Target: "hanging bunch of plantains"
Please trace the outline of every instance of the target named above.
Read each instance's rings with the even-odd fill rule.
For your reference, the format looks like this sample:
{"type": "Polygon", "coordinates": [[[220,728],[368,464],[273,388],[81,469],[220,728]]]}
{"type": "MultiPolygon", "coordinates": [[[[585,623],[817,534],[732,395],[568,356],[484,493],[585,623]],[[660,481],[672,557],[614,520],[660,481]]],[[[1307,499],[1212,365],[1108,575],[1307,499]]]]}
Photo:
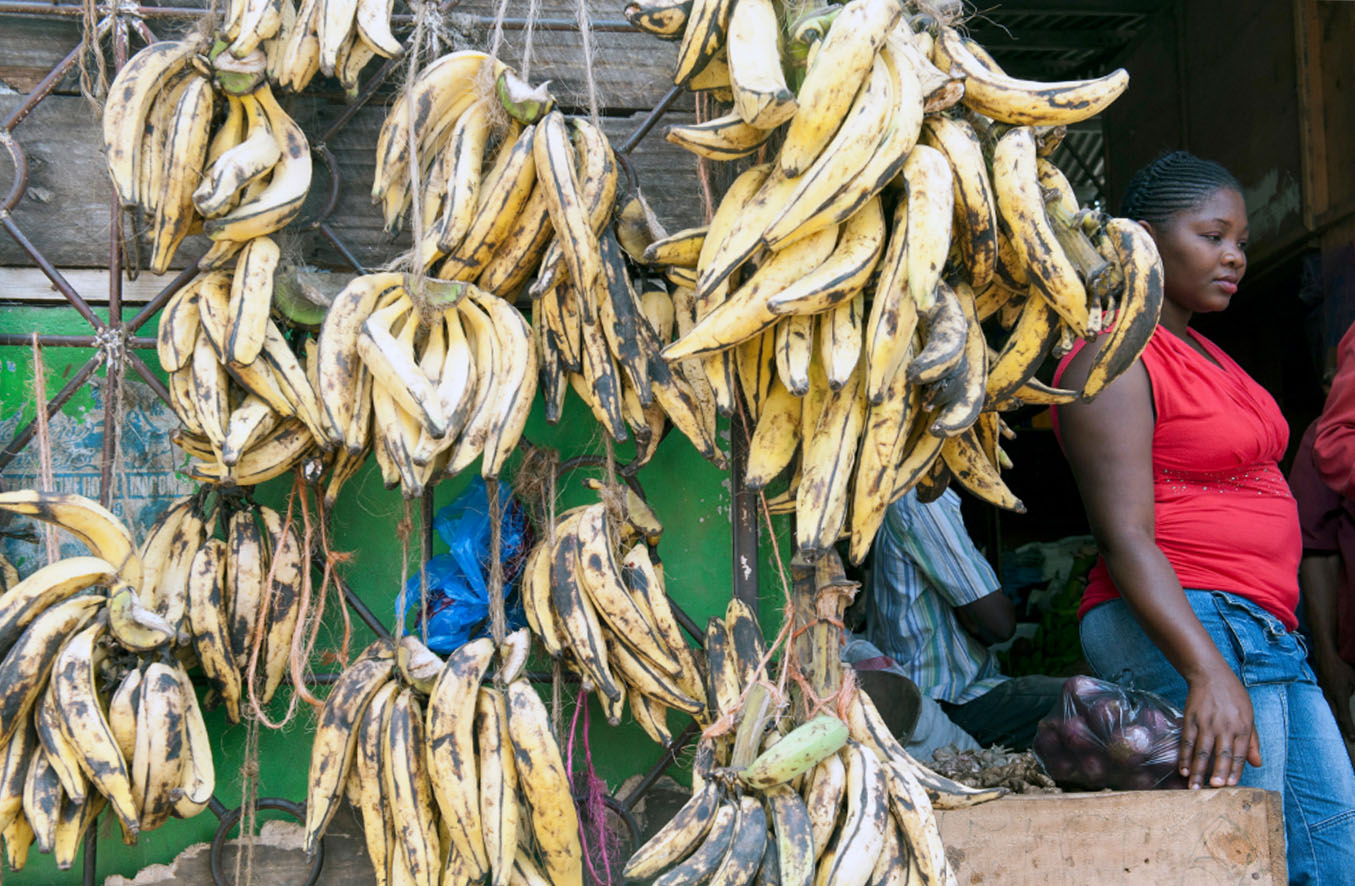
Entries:
{"type": "Polygon", "coordinates": [[[795,512],[799,551],[819,555],[846,533],[854,561],[863,559],[891,501],[915,487],[922,496],[937,496],[951,480],[998,507],[1022,509],[1002,479],[1001,412],[1025,404],[1057,404],[1094,396],[1133,361],[1153,331],[1161,301],[1161,264],[1151,239],[1137,225],[1079,207],[1071,186],[1050,158],[1067,126],[1102,112],[1128,85],[1123,69],[1095,80],[1045,83],[1014,79],[962,32],[897,0],[852,0],[789,19],[787,5],[767,0],[633,0],[625,13],[639,28],[680,43],[674,81],[733,106],[727,114],[667,130],[669,140],[713,161],[751,158],[723,197],[707,227],[679,232],[648,247],[646,257],[680,284],[673,296],[684,331],[662,353],[676,365],[701,368],[722,412],[732,413],[740,391],[753,423],[747,482],[756,490],[784,475],[789,489],[769,502],[775,510],[795,512]],[[1110,330],[1083,391],[1054,389],[1034,375],[1047,357],[1110,330]]]}

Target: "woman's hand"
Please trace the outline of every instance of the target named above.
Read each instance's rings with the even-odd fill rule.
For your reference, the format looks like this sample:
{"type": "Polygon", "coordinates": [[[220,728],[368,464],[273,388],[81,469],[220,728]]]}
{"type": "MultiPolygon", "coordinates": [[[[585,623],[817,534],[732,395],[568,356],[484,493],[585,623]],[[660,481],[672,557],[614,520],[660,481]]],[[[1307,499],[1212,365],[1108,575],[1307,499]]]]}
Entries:
{"type": "Polygon", "coordinates": [[[1213,762],[1209,783],[1211,787],[1234,786],[1240,779],[1245,761],[1257,767],[1262,765],[1258,738],[1254,725],[1252,705],[1246,689],[1230,669],[1225,667],[1206,672],[1203,676],[1191,681],[1184,712],[1177,768],[1193,790],[1203,786],[1212,756],[1213,762]]]}

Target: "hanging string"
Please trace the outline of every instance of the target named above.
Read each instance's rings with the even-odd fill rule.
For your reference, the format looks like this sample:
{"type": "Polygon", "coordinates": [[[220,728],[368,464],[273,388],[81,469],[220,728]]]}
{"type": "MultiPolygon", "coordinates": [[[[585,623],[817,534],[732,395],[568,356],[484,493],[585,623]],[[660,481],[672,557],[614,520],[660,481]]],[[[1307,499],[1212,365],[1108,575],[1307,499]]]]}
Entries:
{"type": "Polygon", "coordinates": [[[529,0],[524,37],[524,46],[520,68],[520,73],[523,80],[530,82],[530,74],[532,58],[532,52],[534,37],[534,26],[539,15],[540,5],[540,0],[529,0]]]}
{"type": "MultiPolygon", "coordinates": [[[[269,568],[263,585],[269,590],[254,626],[249,661],[246,670],[246,690],[252,717],[270,729],[281,729],[291,721],[297,711],[301,697],[297,692],[290,693],[286,711],[279,721],[268,718],[258,694],[259,659],[263,652],[265,627],[277,603],[278,588],[275,583],[275,575],[279,559],[276,547],[269,559],[269,568]]],[[[317,496],[317,523],[319,527],[322,552],[325,558],[321,586],[318,595],[323,599],[331,592],[342,595],[333,579],[334,567],[351,560],[351,554],[331,550],[327,530],[328,516],[321,497],[317,496]]],[[[294,686],[299,676],[305,677],[304,662],[309,660],[312,650],[305,649],[304,638],[308,632],[308,619],[304,617],[309,600],[302,599],[298,605],[302,617],[297,619],[290,642],[294,651],[291,661],[294,686]]],[[[339,657],[341,661],[347,662],[351,643],[352,624],[347,605],[340,599],[339,606],[344,628],[339,657]]],[[[284,533],[280,545],[301,545],[291,527],[297,488],[295,483],[283,523],[284,533]]],[[[308,549],[298,549],[303,569],[309,574],[308,549]]]]}
{"type": "MultiPolygon", "coordinates": [[[[506,634],[506,618],[503,593],[504,579],[502,564],[502,510],[497,476],[486,480],[488,511],[491,531],[490,536],[488,594],[491,635],[497,648],[503,644],[506,634]]],[[[499,673],[496,669],[496,680],[499,673]]]]}
{"type": "Polygon", "coordinates": [[[115,498],[121,503],[122,518],[130,523],[131,509],[129,504],[130,492],[128,477],[123,465],[122,432],[126,407],[125,393],[126,385],[126,364],[124,356],[126,338],[123,330],[107,329],[95,336],[102,350],[111,408],[106,414],[106,423],[112,423],[112,468],[109,475],[115,487],[109,497],[111,503],[115,498]]]}
{"type": "MultiPolygon", "coordinates": [[[[736,703],[722,716],[702,731],[703,738],[713,738],[730,733],[736,726],[749,689],[759,683],[771,691],[778,709],[789,703],[788,684],[793,681],[799,686],[812,709],[810,716],[822,709],[829,709],[835,701],[840,709],[844,703],[842,698],[850,696],[850,688],[824,699],[814,694],[800,667],[794,648],[794,640],[815,623],[825,619],[816,619],[798,630],[794,629],[795,616],[791,582],[787,576],[776,533],[764,492],[759,489],[758,498],[772,548],[773,561],[776,565],[783,596],[782,609],[782,625],[775,638],[769,643],[757,667],[760,673],[766,674],[773,659],[780,650],[780,668],[775,680],[763,679],[754,681],[745,687],[736,703]]],[[[747,413],[743,411],[745,429],[748,424],[747,413]]]]}
{"type": "Polygon", "coordinates": [[[563,718],[563,673],[560,659],[552,659],[552,692],[551,721],[557,745],[562,739],[561,725],[563,718]]]}
{"type": "MultiPolygon", "coordinates": [[[[555,530],[556,524],[556,491],[558,462],[558,458],[548,458],[547,471],[547,483],[542,492],[546,517],[546,543],[549,551],[554,551],[556,540],[555,530]]],[[[561,662],[558,658],[553,660],[552,675],[552,726],[558,743],[561,737],[563,698],[563,674],[561,662]]]]}
{"type": "Polygon", "coordinates": [[[416,113],[413,89],[420,73],[420,57],[424,50],[424,42],[427,38],[427,23],[428,11],[432,3],[427,1],[416,4],[415,25],[403,89],[406,118],[408,161],[408,176],[410,185],[412,250],[410,256],[416,291],[412,294],[417,302],[422,303],[424,263],[424,231],[423,220],[422,165],[419,151],[420,139],[414,125],[416,113]]]}
{"type": "MultiPolygon", "coordinates": [[[[297,708],[299,697],[295,691],[290,694],[287,713],[280,722],[275,723],[268,719],[256,692],[255,679],[258,667],[258,661],[264,641],[264,618],[256,619],[252,638],[250,659],[246,672],[246,688],[254,718],[273,729],[279,729],[289,721],[297,708]]],[[[289,655],[290,671],[294,685],[301,670],[297,653],[301,637],[304,633],[304,619],[299,618],[291,639],[289,655]]],[[[263,585],[269,589],[269,612],[274,604],[276,571],[280,558],[275,547],[263,585]]],[[[283,522],[284,534],[280,544],[287,544],[291,534],[292,519],[297,490],[297,482],[294,478],[293,488],[290,494],[283,522]]],[[[304,614],[304,607],[307,602],[304,597],[299,603],[299,612],[304,614]]]]}
{"type": "Polygon", "coordinates": [[[415,129],[415,84],[419,79],[421,57],[435,54],[439,39],[434,17],[439,15],[438,6],[434,0],[415,1],[415,32],[409,46],[409,66],[405,70],[404,94],[405,98],[405,130],[408,134],[409,166],[409,229],[413,242],[408,262],[415,289],[411,294],[416,303],[423,303],[424,285],[424,250],[423,159],[419,153],[419,134],[415,129]]]}
{"type": "Polygon", "coordinates": [[[409,548],[412,531],[412,522],[411,507],[409,499],[403,499],[403,516],[397,524],[397,537],[400,542],[401,556],[401,569],[398,596],[400,602],[399,611],[397,615],[397,628],[393,633],[398,638],[404,634],[404,613],[407,606],[406,593],[407,582],[409,574],[409,548]]]}
{"type": "Polygon", "coordinates": [[[324,497],[317,492],[315,498],[322,553],[325,561],[322,571],[322,580],[320,593],[322,598],[333,592],[337,597],[343,624],[343,636],[340,651],[340,660],[347,662],[349,653],[352,635],[352,622],[348,607],[343,599],[342,592],[334,578],[335,567],[339,564],[349,562],[352,558],[351,553],[334,551],[331,547],[328,536],[329,513],[324,501],[324,497]]]}
{"type": "Polygon", "coordinates": [[[586,0],[576,0],[576,16],[580,32],[589,112],[591,122],[600,128],[600,107],[593,60],[594,47],[590,16],[586,7],[586,0]]]}
{"type": "Polygon", "coordinates": [[[248,886],[252,883],[255,843],[255,829],[257,822],[258,777],[259,773],[258,750],[258,721],[250,718],[247,725],[247,737],[240,772],[242,789],[241,812],[234,876],[234,882],[248,886]],[[242,866],[244,870],[243,880],[241,876],[242,866]]]}
{"type": "Polygon", "coordinates": [[[768,658],[780,643],[784,643],[785,647],[781,656],[781,666],[777,681],[777,692],[783,699],[786,695],[788,675],[794,655],[787,633],[794,622],[793,599],[791,584],[786,573],[770,511],[763,491],[759,489],[758,496],[772,549],[773,559],[776,565],[783,595],[783,608],[782,627],[775,642],[769,645],[767,654],[768,658]]]}
{"type": "Polygon", "coordinates": [[[604,435],[605,477],[605,489],[602,497],[608,512],[608,542],[614,546],[619,540],[618,528],[628,515],[625,496],[617,476],[614,447],[611,435],[604,435]]]}
{"type": "MultiPolygon", "coordinates": [[[[421,556],[419,560],[420,598],[419,618],[420,640],[426,647],[428,640],[429,605],[428,594],[429,590],[427,564],[432,555],[431,545],[428,531],[429,527],[424,524],[424,509],[420,507],[420,522],[421,556]]],[[[408,509],[408,499],[406,503],[408,509]]]]}
{"type": "MultiPolygon", "coordinates": [[[[37,331],[31,333],[34,399],[36,414],[40,488],[44,491],[55,492],[51,441],[48,421],[45,365],[37,331]]],[[[55,527],[52,523],[41,523],[47,564],[55,563],[60,557],[55,527]]]]}
{"type": "MultiPolygon", "coordinates": [[[[313,531],[301,476],[299,472],[294,476],[293,499],[299,500],[303,527],[301,553],[301,582],[300,623],[292,638],[289,663],[294,693],[304,701],[317,708],[323,707],[323,702],[311,693],[307,687],[309,664],[317,638],[324,611],[324,598],[320,597],[312,613],[308,613],[313,592],[309,555],[312,547],[313,531]]],[[[293,512],[293,500],[289,500],[288,511],[288,526],[293,512]]]]}
{"type": "MultiPolygon", "coordinates": [[[[107,92],[109,84],[106,59],[99,41],[99,12],[97,0],[81,0],[81,41],[79,59],[79,82],[81,94],[95,110],[97,118],[102,112],[102,101],[107,92]],[[95,75],[91,77],[88,61],[91,56],[95,59],[95,75]]],[[[113,17],[117,16],[118,12],[113,12],[113,17]]]]}
{"type": "MultiPolygon", "coordinates": [[[[499,0],[492,32],[489,55],[494,58],[499,58],[499,50],[503,42],[504,22],[509,0],[499,0]]],[[[529,28],[531,22],[529,16],[529,28]]]]}
{"type": "Polygon", "coordinates": [[[584,762],[585,794],[584,805],[585,813],[579,824],[582,853],[593,882],[610,886],[612,881],[610,863],[611,845],[614,841],[606,825],[607,808],[603,799],[606,793],[606,783],[597,776],[591,753],[589,741],[589,710],[587,702],[587,692],[581,688],[576,699],[576,706],[570,725],[566,764],[572,784],[574,776],[573,756],[576,737],[579,733],[579,719],[582,712],[582,738],[584,762]],[[603,873],[600,877],[593,863],[594,852],[589,849],[591,842],[602,856],[603,873]],[[594,832],[591,840],[588,832],[590,823],[594,832]]]}
{"type": "MultiPolygon", "coordinates": [[[[697,156],[697,165],[698,183],[703,205],[703,216],[706,224],[710,223],[714,213],[714,200],[711,186],[709,161],[703,156],[697,156]]],[[[708,115],[707,95],[703,92],[696,95],[696,120],[698,124],[705,121],[708,115]]]]}

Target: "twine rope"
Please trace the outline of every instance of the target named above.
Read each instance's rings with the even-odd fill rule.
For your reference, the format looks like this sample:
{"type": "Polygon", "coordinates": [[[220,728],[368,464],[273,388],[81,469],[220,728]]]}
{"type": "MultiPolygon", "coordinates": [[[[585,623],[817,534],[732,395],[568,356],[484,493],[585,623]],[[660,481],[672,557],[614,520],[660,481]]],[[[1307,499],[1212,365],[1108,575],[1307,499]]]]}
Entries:
{"type": "Polygon", "coordinates": [[[408,175],[410,188],[412,249],[410,253],[410,269],[414,275],[415,296],[423,296],[424,264],[423,260],[424,242],[422,179],[422,167],[419,150],[419,138],[414,126],[415,114],[413,88],[420,74],[420,59],[428,39],[428,23],[430,11],[435,8],[432,2],[415,3],[415,29],[411,43],[403,89],[408,147],[408,175]]]}
{"type": "Polygon", "coordinates": [[[324,610],[324,597],[320,596],[313,613],[308,613],[313,593],[309,556],[312,544],[313,531],[301,476],[296,474],[292,494],[288,504],[287,524],[290,525],[295,501],[299,501],[303,527],[302,540],[301,596],[299,624],[292,638],[289,663],[294,693],[315,708],[323,707],[323,702],[310,692],[306,684],[309,668],[310,657],[313,652],[324,610]]]}
{"type": "MultiPolygon", "coordinates": [[[[506,618],[503,595],[504,577],[501,559],[502,555],[502,510],[499,493],[499,482],[496,476],[486,480],[487,501],[491,531],[489,557],[488,600],[491,634],[496,647],[501,647],[504,642],[506,634],[506,618]]],[[[496,680],[501,672],[496,669],[496,680]]]]}
{"type": "MultiPolygon", "coordinates": [[[[107,93],[109,82],[107,74],[107,63],[99,41],[99,12],[96,0],[81,0],[81,37],[79,71],[79,83],[81,95],[87,100],[96,113],[96,118],[102,114],[102,99],[107,93]],[[88,62],[91,55],[95,61],[95,75],[91,77],[88,62]]],[[[119,14],[116,4],[112,4],[110,12],[115,21],[119,14]]]]}
{"type": "MultiPolygon", "coordinates": [[[[39,474],[41,489],[45,491],[54,491],[54,482],[50,434],[48,423],[45,364],[37,331],[31,333],[35,414],[39,460],[39,474]]],[[[52,523],[41,522],[47,564],[55,563],[60,558],[55,527],[52,523]]]]}
{"type": "MultiPolygon", "coordinates": [[[[429,603],[428,596],[429,591],[427,565],[432,555],[431,545],[428,533],[428,528],[423,522],[423,510],[421,506],[420,513],[420,546],[421,556],[419,560],[420,598],[419,620],[420,640],[426,646],[428,642],[429,603]]],[[[407,500],[406,507],[410,507],[407,500]]]]}
{"type": "Polygon", "coordinates": [[[499,58],[499,50],[503,43],[504,23],[509,0],[499,0],[492,32],[489,56],[499,58]]]}
{"type": "Polygon", "coordinates": [[[610,863],[610,846],[614,841],[606,826],[605,782],[597,776],[591,753],[589,741],[589,726],[590,714],[587,702],[587,691],[580,688],[571,722],[567,751],[566,767],[573,785],[574,768],[573,761],[576,737],[580,736],[579,721],[581,712],[583,720],[581,734],[584,761],[585,797],[584,803],[586,814],[579,822],[579,832],[583,857],[593,882],[609,886],[612,882],[610,863]],[[594,863],[590,843],[594,843],[598,852],[602,854],[603,871],[600,877],[594,863]],[[594,834],[591,840],[588,832],[590,823],[594,834]]]}
{"type": "Polygon", "coordinates": [[[403,515],[397,524],[396,530],[401,552],[401,567],[398,598],[400,602],[400,611],[397,615],[397,630],[392,633],[398,638],[404,634],[404,611],[407,605],[406,594],[407,583],[409,574],[409,546],[412,533],[412,522],[411,507],[409,499],[403,499],[403,515]]]}
{"type": "Polygon", "coordinates": [[[534,27],[540,11],[540,0],[529,0],[524,39],[524,45],[521,66],[521,77],[525,80],[529,80],[532,58],[532,51],[534,39],[534,27]]]}
{"type": "Polygon", "coordinates": [[[324,498],[317,489],[315,495],[321,546],[325,561],[322,572],[321,595],[326,595],[332,591],[337,596],[344,629],[340,652],[341,660],[348,661],[352,634],[352,622],[348,607],[343,599],[342,592],[334,580],[335,567],[341,563],[346,563],[352,560],[351,553],[334,551],[329,543],[328,532],[328,511],[324,503],[324,498]]]}
{"type": "Polygon", "coordinates": [[[242,787],[241,814],[239,825],[238,849],[235,862],[234,880],[247,886],[251,885],[256,844],[255,831],[257,820],[258,779],[259,774],[258,721],[250,717],[248,721],[245,749],[240,769],[240,775],[242,787]],[[242,866],[244,870],[243,880],[241,876],[242,866]]]}
{"type": "MultiPolygon", "coordinates": [[[[558,458],[548,458],[547,471],[548,481],[542,492],[545,504],[548,551],[553,551],[556,543],[555,529],[556,519],[556,491],[558,464],[558,458]]],[[[563,714],[563,674],[561,661],[557,658],[552,661],[552,726],[558,743],[560,737],[563,714]]]]}
{"type": "MultiPolygon", "coordinates": [[[[122,437],[123,419],[126,408],[125,396],[126,378],[126,331],[120,328],[109,328],[95,334],[95,341],[102,354],[111,407],[106,420],[112,420],[112,468],[109,475],[115,487],[109,497],[111,503],[115,495],[122,504],[122,515],[129,523],[131,510],[129,506],[130,489],[123,461],[122,437]]],[[[111,432],[105,427],[105,433],[111,432]]]]}
{"type": "MultiPolygon", "coordinates": [[[[708,225],[713,217],[715,209],[710,176],[710,168],[709,161],[704,156],[697,156],[697,174],[700,193],[702,201],[704,222],[708,225]]],[[[707,103],[707,97],[705,93],[697,93],[695,102],[696,120],[698,124],[708,119],[709,115],[707,103]]]]}
{"type": "MultiPolygon", "coordinates": [[[[788,684],[793,681],[802,690],[813,706],[811,714],[830,705],[835,698],[840,701],[841,691],[828,699],[822,699],[815,695],[803,674],[794,651],[794,640],[810,627],[821,622],[828,622],[843,628],[842,621],[824,617],[816,618],[798,630],[794,629],[794,605],[791,584],[787,576],[764,491],[758,490],[758,499],[772,549],[773,561],[776,565],[783,598],[782,626],[759,662],[759,671],[765,674],[777,651],[781,649],[780,666],[775,681],[759,680],[745,687],[734,707],[708,726],[702,733],[703,738],[715,738],[733,731],[752,685],[761,684],[772,692],[774,703],[779,711],[789,703],[788,684]]],[[[740,399],[739,407],[745,434],[750,422],[745,405],[740,399]]]]}
{"type": "Polygon", "coordinates": [[[591,19],[586,7],[586,0],[576,0],[576,16],[580,33],[589,113],[591,122],[600,128],[600,115],[598,94],[594,68],[594,46],[591,19]]]}

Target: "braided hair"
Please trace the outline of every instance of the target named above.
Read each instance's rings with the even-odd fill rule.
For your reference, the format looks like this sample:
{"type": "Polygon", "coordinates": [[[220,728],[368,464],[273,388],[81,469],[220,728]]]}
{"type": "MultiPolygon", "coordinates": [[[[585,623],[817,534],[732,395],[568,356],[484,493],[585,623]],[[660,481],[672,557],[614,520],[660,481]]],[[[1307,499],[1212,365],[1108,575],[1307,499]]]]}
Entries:
{"type": "Polygon", "coordinates": [[[1162,155],[1136,172],[1131,179],[1121,204],[1121,214],[1130,219],[1157,224],[1166,223],[1175,213],[1197,207],[1216,191],[1227,188],[1241,193],[1242,187],[1235,177],[1219,163],[1199,158],[1183,149],[1162,155]]]}

